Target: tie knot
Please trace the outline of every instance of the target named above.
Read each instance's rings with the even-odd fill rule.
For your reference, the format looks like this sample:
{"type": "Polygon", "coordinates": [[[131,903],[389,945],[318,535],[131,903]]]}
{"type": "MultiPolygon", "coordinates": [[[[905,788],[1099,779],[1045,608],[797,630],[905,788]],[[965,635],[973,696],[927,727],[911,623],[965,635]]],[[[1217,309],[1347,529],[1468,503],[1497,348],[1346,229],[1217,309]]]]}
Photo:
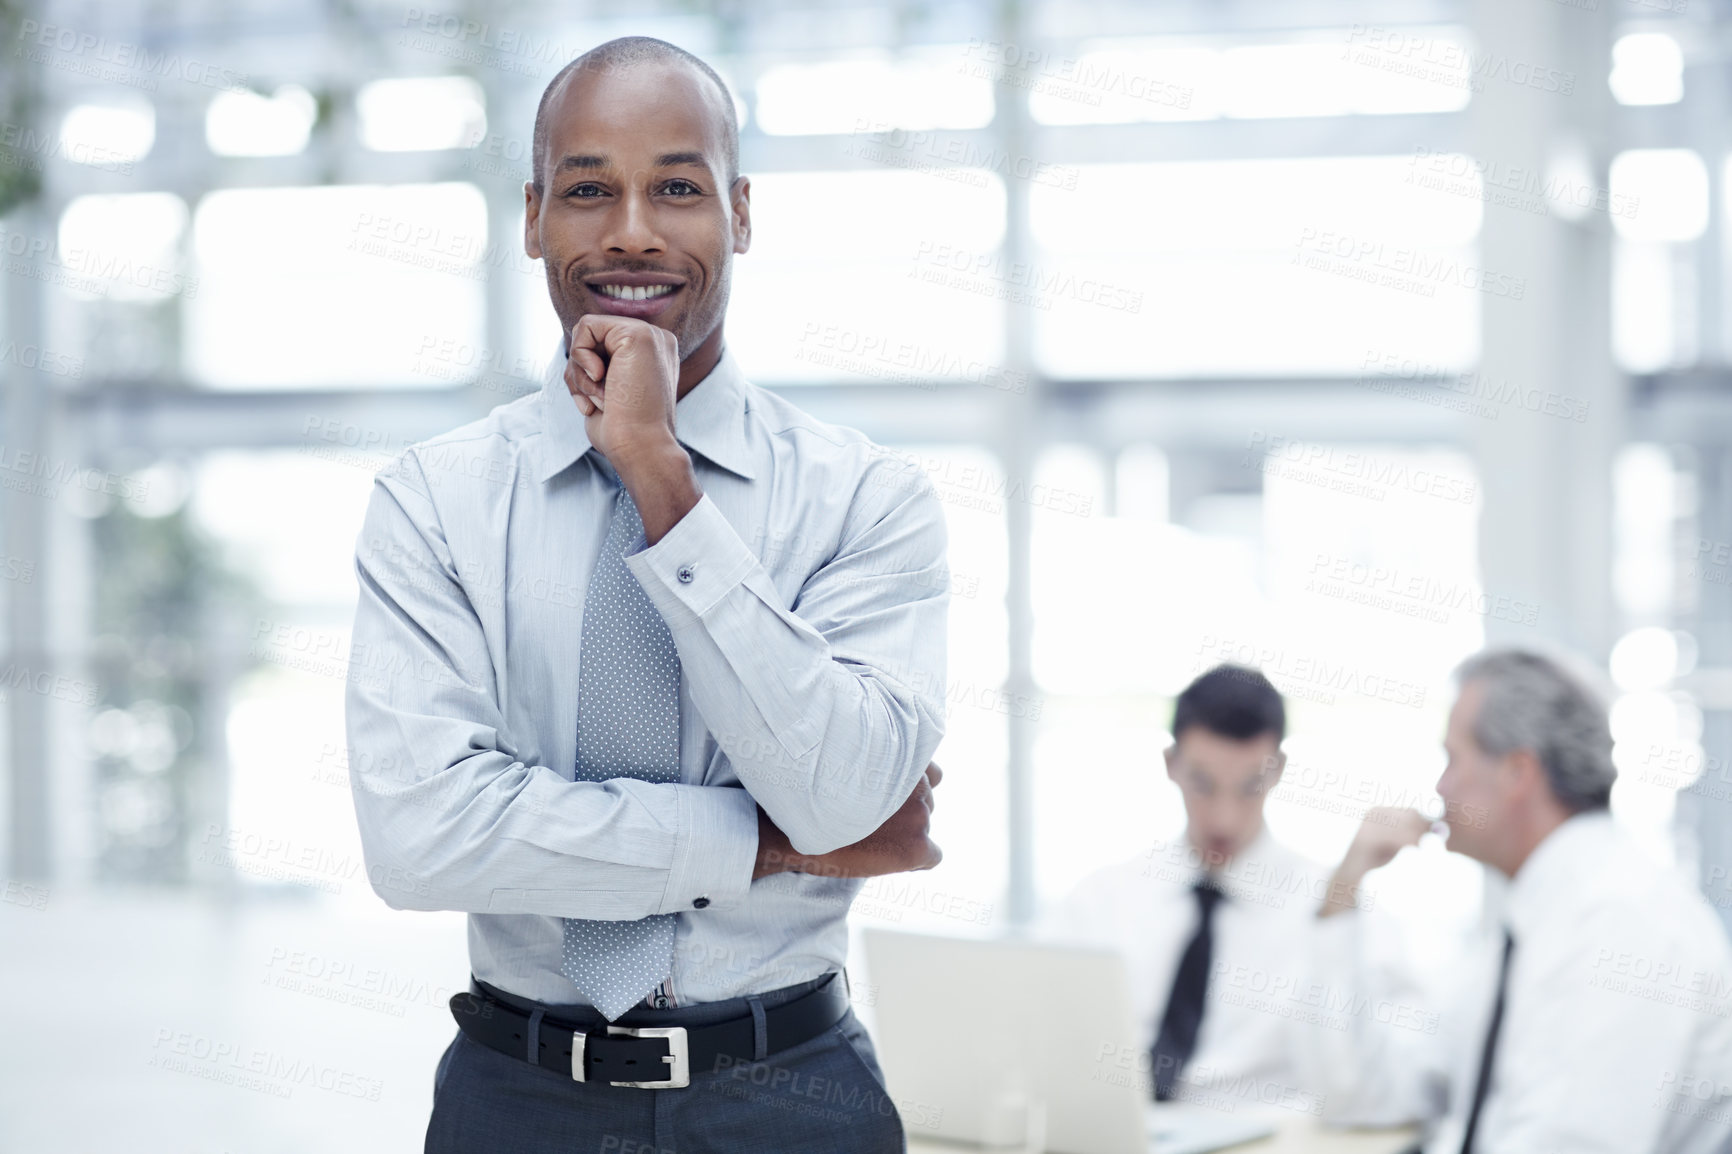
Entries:
{"type": "Polygon", "coordinates": [[[1200,909],[1205,916],[1209,915],[1217,904],[1226,897],[1225,893],[1210,876],[1204,875],[1192,888],[1200,909]]]}

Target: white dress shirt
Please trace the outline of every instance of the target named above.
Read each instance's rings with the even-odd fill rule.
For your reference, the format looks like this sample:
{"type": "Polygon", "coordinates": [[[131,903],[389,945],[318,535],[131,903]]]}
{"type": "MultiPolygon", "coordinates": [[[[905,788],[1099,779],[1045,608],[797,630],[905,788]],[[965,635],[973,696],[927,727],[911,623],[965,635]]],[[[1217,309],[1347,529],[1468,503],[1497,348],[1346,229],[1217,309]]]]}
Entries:
{"type": "Polygon", "coordinates": [[[586,587],[608,528],[617,482],[594,454],[557,357],[541,391],[496,409],[486,418],[412,448],[378,475],[356,552],[360,590],[346,698],[351,778],[368,871],[377,892],[394,908],[468,911],[470,960],[476,977],[529,999],[574,1005],[585,999],[560,971],[563,918],[626,920],[678,913],[670,992],[677,1003],[717,1001],[809,980],[844,964],[847,912],[860,881],[780,872],[753,882],[760,805],[802,853],[825,853],[871,834],[910,794],[943,735],[947,582],[942,508],[921,472],[853,431],[824,424],[746,381],[728,354],[675,408],[677,438],[691,451],[703,498],[660,541],[625,558],[670,629],[682,663],[680,781],[574,782],[581,630],[586,587]]]}
{"type": "MultiPolygon", "coordinates": [[[[1434,1118],[1427,1154],[1459,1154],[1495,993],[1505,925],[1515,941],[1491,1081],[1476,1133],[1475,1154],[1710,1154],[1732,1139],[1732,950],[1715,912],[1684,879],[1656,865],[1605,812],[1573,816],[1539,845],[1506,888],[1502,918],[1459,969],[1454,991],[1440,1005],[1441,1030],[1431,1034],[1361,1028],[1324,1037],[1316,1061],[1330,1077],[1330,1094],[1361,1122],[1434,1118]]],[[[1355,975],[1359,914],[1328,918],[1317,965],[1344,984],[1376,985],[1375,979],[1355,975]]]]}
{"type": "MultiPolygon", "coordinates": [[[[1342,1010],[1311,980],[1308,940],[1332,872],[1280,844],[1266,830],[1215,874],[1215,883],[1227,896],[1216,905],[1212,921],[1212,959],[1197,1047],[1175,1085],[1175,1100],[1236,1113],[1284,1111],[1318,1115],[1325,1109],[1314,1078],[1301,1061],[1311,1051],[1294,1038],[1298,1032],[1339,1027],[1342,1010]]],[[[1147,1092],[1150,1072],[1145,1056],[1156,1038],[1181,956],[1198,927],[1199,909],[1191,888],[1205,871],[1183,835],[1130,860],[1103,868],[1086,877],[1042,924],[1044,937],[1116,950],[1125,960],[1132,1008],[1139,1031],[1139,1083],[1147,1092]]]]}

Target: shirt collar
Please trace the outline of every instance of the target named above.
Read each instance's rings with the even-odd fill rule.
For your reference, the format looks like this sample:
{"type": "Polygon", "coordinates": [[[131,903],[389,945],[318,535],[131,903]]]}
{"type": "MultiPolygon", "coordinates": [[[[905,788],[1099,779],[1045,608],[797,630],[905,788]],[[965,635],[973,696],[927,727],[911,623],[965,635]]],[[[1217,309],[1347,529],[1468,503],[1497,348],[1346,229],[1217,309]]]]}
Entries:
{"type": "MultiPolygon", "coordinates": [[[[1212,873],[1200,863],[1194,871],[1188,888],[1194,888],[1206,879],[1227,898],[1243,903],[1248,901],[1254,904],[1264,895],[1260,887],[1268,884],[1267,873],[1270,867],[1285,864],[1286,853],[1280,843],[1276,842],[1265,823],[1257,835],[1239,854],[1212,873]]],[[[1185,836],[1185,845],[1190,845],[1188,832],[1185,836]]]]}
{"type": "MultiPolygon", "coordinates": [[[[750,481],[756,473],[745,435],[746,381],[730,351],[725,348],[715,368],[676,403],[675,425],[678,441],[711,462],[750,481]]],[[[564,381],[566,361],[563,340],[556,350],[544,380],[539,399],[542,431],[538,480],[544,483],[574,463],[592,448],[582,417],[564,381]]]]}
{"type": "Polygon", "coordinates": [[[1560,907],[1560,899],[1581,884],[1582,874],[1607,855],[1605,841],[1613,832],[1612,819],[1607,811],[1597,810],[1572,816],[1551,832],[1531,853],[1508,884],[1504,906],[1504,920],[1519,943],[1525,931],[1533,926],[1549,912],[1560,907]]]}

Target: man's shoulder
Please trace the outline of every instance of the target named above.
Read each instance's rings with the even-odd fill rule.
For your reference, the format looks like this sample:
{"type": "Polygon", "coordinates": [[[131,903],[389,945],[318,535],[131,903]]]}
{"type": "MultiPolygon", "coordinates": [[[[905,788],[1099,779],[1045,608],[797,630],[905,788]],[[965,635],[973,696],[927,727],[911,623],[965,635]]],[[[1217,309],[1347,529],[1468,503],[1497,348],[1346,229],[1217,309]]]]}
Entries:
{"type": "Polygon", "coordinates": [[[540,390],[493,408],[485,415],[464,425],[419,442],[410,448],[430,450],[463,446],[467,451],[476,453],[512,451],[540,434],[540,390]]]}
{"type": "Polygon", "coordinates": [[[1147,904],[1149,892],[1162,886],[1148,867],[1156,859],[1152,853],[1145,853],[1097,866],[1074,883],[1064,895],[1049,906],[1042,920],[1044,935],[1055,940],[1098,942],[1109,940],[1126,921],[1127,906],[1142,907],[1147,904]]]}
{"type": "Polygon", "coordinates": [[[838,454],[868,453],[889,454],[890,450],[878,445],[859,429],[822,420],[780,393],[748,381],[744,385],[747,423],[761,435],[772,440],[804,442],[814,447],[829,446],[838,454]]]}
{"type": "Polygon", "coordinates": [[[419,473],[430,487],[443,487],[438,483],[466,477],[478,483],[495,482],[512,474],[517,459],[541,433],[538,421],[538,393],[532,393],[498,406],[485,415],[453,429],[411,444],[380,475],[386,477],[409,470],[419,473]]]}
{"type": "MultiPolygon", "coordinates": [[[[1110,898],[1136,891],[1178,889],[1189,879],[1179,873],[1161,868],[1175,863],[1170,842],[1155,843],[1131,856],[1120,858],[1098,866],[1086,874],[1076,883],[1071,892],[1072,899],[1110,898]]],[[[1185,869],[1182,852],[1177,865],[1185,869]]]]}
{"type": "Polygon", "coordinates": [[[1332,873],[1333,868],[1322,861],[1312,857],[1291,845],[1273,832],[1269,832],[1256,847],[1258,856],[1272,863],[1313,873],[1317,872],[1332,873]]]}
{"type": "Polygon", "coordinates": [[[1302,853],[1266,832],[1221,869],[1220,886],[1239,909],[1256,916],[1281,919],[1309,918],[1326,895],[1333,868],[1302,853]]]}
{"type": "Polygon", "coordinates": [[[1550,920],[1561,929],[1574,926],[1574,932],[1611,940],[1651,943],[1719,965],[1732,965],[1732,948],[1719,915],[1692,880],[1678,866],[1661,860],[1616,821],[1606,818],[1591,845],[1583,845],[1579,869],[1550,920]]]}
{"type": "Polygon", "coordinates": [[[878,494],[890,505],[914,497],[935,497],[935,491],[916,454],[884,446],[856,428],[826,421],[807,411],[786,396],[749,382],[745,385],[748,437],[760,439],[762,448],[783,461],[790,455],[802,471],[814,471],[833,492],[836,486],[850,486],[856,494],[878,494]]]}

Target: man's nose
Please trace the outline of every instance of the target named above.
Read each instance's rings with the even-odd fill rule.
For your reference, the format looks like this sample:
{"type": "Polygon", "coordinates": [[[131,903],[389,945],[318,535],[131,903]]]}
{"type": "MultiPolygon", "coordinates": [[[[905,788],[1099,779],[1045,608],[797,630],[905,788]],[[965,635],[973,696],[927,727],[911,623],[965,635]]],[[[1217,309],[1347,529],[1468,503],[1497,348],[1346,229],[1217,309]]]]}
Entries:
{"type": "Polygon", "coordinates": [[[634,189],[623,196],[610,222],[611,226],[606,245],[610,251],[632,253],[660,252],[665,247],[655,227],[647,190],[634,189]]]}

